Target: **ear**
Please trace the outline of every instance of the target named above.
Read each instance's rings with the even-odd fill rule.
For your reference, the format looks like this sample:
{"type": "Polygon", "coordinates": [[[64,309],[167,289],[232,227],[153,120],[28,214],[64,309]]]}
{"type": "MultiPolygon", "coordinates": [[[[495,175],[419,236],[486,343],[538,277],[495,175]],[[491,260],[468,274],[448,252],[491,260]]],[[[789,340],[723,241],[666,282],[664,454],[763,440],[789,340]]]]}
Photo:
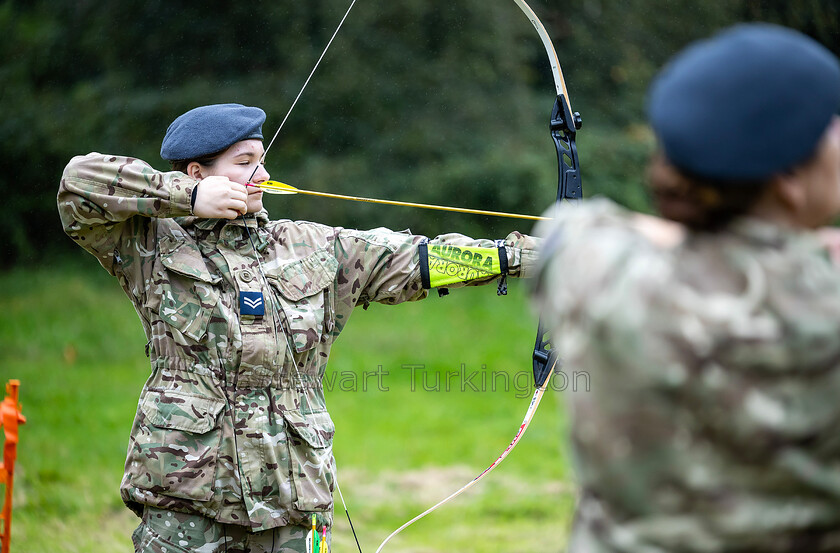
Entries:
{"type": "Polygon", "coordinates": [[[770,189],[772,193],[782,205],[791,215],[795,216],[802,212],[807,206],[807,192],[805,182],[800,176],[798,171],[794,171],[781,173],[774,176],[771,182],[770,189]]]}
{"type": "Polygon", "coordinates": [[[193,161],[188,164],[186,170],[186,174],[191,177],[197,180],[201,180],[204,178],[201,172],[201,165],[197,162],[193,161]]]}

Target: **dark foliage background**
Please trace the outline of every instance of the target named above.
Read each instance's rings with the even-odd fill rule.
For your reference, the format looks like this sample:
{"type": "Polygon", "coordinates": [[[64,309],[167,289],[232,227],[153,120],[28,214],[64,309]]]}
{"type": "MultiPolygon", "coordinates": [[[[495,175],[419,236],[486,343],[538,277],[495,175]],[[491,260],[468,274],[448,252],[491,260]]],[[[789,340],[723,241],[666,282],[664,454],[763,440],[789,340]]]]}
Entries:
{"type": "MultiPolygon", "coordinates": [[[[268,114],[264,134],[273,134],[348,5],[347,0],[248,2],[133,0],[95,2],[88,0],[7,0],[0,3],[0,110],[0,190],[6,207],[0,231],[4,238],[0,266],[43,261],[72,247],[60,229],[54,198],[62,168],[72,156],[94,151],[138,156],[160,169],[168,169],[158,155],[160,140],[172,118],[193,107],[207,103],[234,102],[261,106],[268,114]]],[[[554,148],[547,134],[547,119],[553,103],[553,86],[543,47],[530,24],[513,2],[484,0],[369,2],[359,1],[268,156],[267,167],[275,179],[302,187],[351,194],[538,214],[552,199],[557,179],[554,148]]],[[[648,209],[643,187],[644,163],[654,145],[642,115],[646,88],[657,68],[686,43],[737,21],[764,20],[799,28],[840,53],[840,4],[833,0],[729,0],[722,2],[627,0],[534,0],[531,4],[554,36],[574,109],[583,113],[584,126],[578,136],[585,192],[606,194],[633,208],[648,209]]],[[[281,195],[266,202],[273,217],[316,220],[327,224],[360,227],[386,226],[429,234],[451,231],[498,237],[514,228],[530,229],[521,222],[281,195]]]]}

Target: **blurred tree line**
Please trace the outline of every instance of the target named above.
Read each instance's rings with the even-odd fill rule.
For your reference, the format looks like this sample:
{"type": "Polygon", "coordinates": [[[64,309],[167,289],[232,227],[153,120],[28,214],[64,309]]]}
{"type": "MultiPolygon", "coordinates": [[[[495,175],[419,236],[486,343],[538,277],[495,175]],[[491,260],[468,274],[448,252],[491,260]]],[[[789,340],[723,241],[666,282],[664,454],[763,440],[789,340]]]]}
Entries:
{"type": "MultiPolygon", "coordinates": [[[[94,151],[140,157],[159,169],[169,169],[159,156],[160,141],[170,121],[186,110],[208,103],[235,102],[263,107],[269,116],[263,129],[267,139],[273,134],[350,2],[346,0],[249,2],[134,0],[95,2],[88,0],[5,0],[0,3],[1,63],[0,188],[6,208],[0,227],[4,242],[0,266],[43,260],[72,246],[60,229],[54,198],[63,167],[72,156],[94,151]]],[[[357,4],[266,159],[273,178],[307,189],[539,214],[552,200],[557,181],[554,149],[546,131],[554,90],[543,46],[528,21],[513,2],[487,0],[367,2],[357,4]]],[[[634,208],[647,209],[642,167],[654,144],[644,121],[644,97],[650,78],[671,55],[688,42],[738,21],[765,20],[799,28],[840,54],[840,4],[834,0],[726,0],[718,2],[631,0],[532,0],[532,6],[549,29],[559,53],[573,108],[583,114],[584,126],[578,137],[585,194],[604,194],[634,208]]],[[[498,237],[515,228],[530,230],[529,223],[302,197],[277,196],[266,201],[272,216],[356,227],[385,226],[429,234],[451,231],[498,237]]]]}

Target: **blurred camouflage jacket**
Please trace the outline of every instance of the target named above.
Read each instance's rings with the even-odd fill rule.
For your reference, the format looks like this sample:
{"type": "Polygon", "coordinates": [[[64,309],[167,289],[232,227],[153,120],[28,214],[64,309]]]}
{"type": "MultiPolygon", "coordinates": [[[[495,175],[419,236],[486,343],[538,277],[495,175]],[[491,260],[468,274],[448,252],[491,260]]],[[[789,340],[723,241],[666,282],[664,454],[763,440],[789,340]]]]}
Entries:
{"type": "MultiPolygon", "coordinates": [[[[141,394],[131,434],[122,491],[123,500],[139,514],[143,504],[208,516],[222,522],[263,530],[282,525],[308,523],[310,513],[318,513],[321,522],[331,523],[334,468],[331,447],[335,427],[325,408],[322,380],[331,346],[356,306],[374,302],[392,304],[424,298],[418,267],[417,245],[424,237],[380,229],[365,232],[289,220],[269,221],[265,211],[243,222],[190,217],[190,197],[196,181],[179,172],[157,172],[141,160],[95,153],[73,159],[65,169],[57,199],[65,231],[117,278],[134,305],[145,327],[152,372],[141,394]],[[264,293],[266,316],[240,315],[239,295],[248,291],[264,293]],[[263,282],[255,248],[266,278],[263,282]]],[[[536,258],[535,239],[514,233],[505,242],[512,277],[533,266],[536,258]]],[[[451,234],[433,239],[434,243],[492,246],[493,242],[451,234]]]]}
{"type": "Polygon", "coordinates": [[[740,219],[720,234],[691,234],[674,249],[657,248],[633,229],[629,213],[603,199],[575,207],[557,208],[555,218],[537,231],[545,239],[536,297],[564,363],[566,375],[579,387],[567,397],[572,411],[572,440],[581,492],[569,548],[573,552],[793,552],[840,551],[840,275],[812,234],[797,232],[754,219],[740,219]],[[590,375],[589,391],[583,378],[573,379],[575,371],[590,375]]]}

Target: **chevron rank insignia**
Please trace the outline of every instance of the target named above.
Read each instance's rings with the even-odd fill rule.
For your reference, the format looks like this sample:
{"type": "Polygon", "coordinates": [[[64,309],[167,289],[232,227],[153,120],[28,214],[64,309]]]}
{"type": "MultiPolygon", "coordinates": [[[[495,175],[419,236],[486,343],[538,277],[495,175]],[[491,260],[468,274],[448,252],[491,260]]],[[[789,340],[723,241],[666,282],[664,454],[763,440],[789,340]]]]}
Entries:
{"type": "Polygon", "coordinates": [[[240,294],[240,314],[243,315],[264,316],[264,300],[262,292],[242,291],[240,294]]]}

